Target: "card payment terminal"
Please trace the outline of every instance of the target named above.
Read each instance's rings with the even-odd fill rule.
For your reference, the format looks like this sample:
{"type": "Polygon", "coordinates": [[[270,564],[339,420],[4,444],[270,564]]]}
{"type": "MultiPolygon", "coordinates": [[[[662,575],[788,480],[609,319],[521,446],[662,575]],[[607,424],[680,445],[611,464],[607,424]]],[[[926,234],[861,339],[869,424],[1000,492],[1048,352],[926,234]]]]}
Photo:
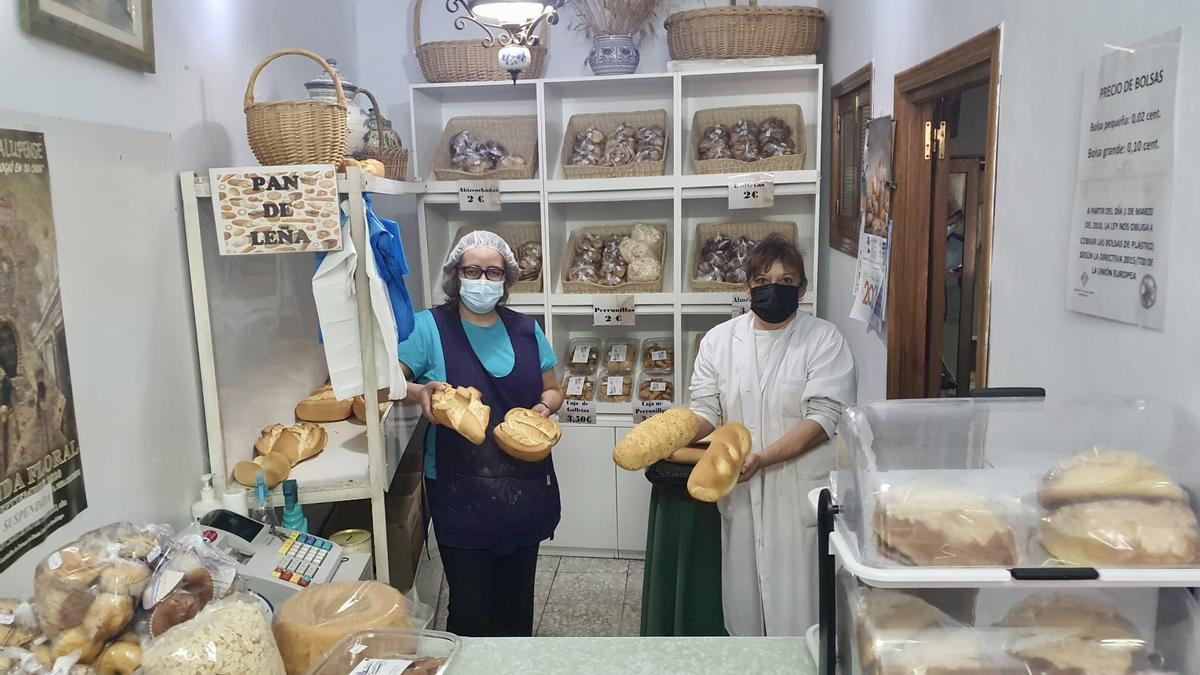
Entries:
{"type": "Polygon", "coordinates": [[[342,547],[332,541],[280,527],[267,525],[230,511],[219,509],[210,512],[201,518],[202,534],[208,541],[227,553],[237,561],[239,574],[244,578],[249,588],[263,595],[276,607],[295,592],[311,584],[326,583],[333,578],[343,557],[342,547]]]}

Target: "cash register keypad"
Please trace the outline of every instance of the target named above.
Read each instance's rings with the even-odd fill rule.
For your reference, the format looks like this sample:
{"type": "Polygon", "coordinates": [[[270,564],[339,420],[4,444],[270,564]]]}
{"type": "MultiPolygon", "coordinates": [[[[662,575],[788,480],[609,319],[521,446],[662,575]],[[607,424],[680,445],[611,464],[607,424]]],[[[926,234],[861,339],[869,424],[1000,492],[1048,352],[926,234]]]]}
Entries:
{"type": "Polygon", "coordinates": [[[278,551],[281,557],[273,573],[274,578],[306,588],[317,573],[326,556],[333,546],[330,541],[293,531],[283,543],[278,551]]]}

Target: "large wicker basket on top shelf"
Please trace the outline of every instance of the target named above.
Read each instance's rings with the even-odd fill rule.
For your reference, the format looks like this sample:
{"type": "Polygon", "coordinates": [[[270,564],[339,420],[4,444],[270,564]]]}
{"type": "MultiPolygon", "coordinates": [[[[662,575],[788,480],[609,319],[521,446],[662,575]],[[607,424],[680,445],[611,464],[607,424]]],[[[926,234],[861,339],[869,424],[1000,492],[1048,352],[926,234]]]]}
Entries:
{"type": "Polygon", "coordinates": [[[538,162],[537,139],[537,116],[476,117],[456,117],[449,120],[434,152],[432,171],[439,181],[475,180],[518,180],[535,178],[537,172],[538,162]],[[510,153],[526,160],[525,166],[518,168],[500,168],[480,174],[474,174],[458,170],[452,166],[449,151],[450,138],[462,131],[468,132],[479,142],[495,141],[503,145],[510,153]]]}
{"type": "Polygon", "coordinates": [[[798,237],[797,223],[786,221],[757,221],[744,223],[703,223],[698,225],[695,234],[689,273],[692,278],[692,290],[698,292],[736,292],[744,288],[744,284],[697,280],[697,269],[701,259],[701,252],[706,241],[719,234],[735,240],[742,236],[758,241],[773,233],[781,234],[794,244],[798,237]]]}
{"type": "MultiPolygon", "coordinates": [[[[470,232],[481,230],[492,232],[499,235],[509,246],[515,255],[520,258],[519,248],[524,244],[530,242],[537,242],[541,244],[541,229],[539,224],[510,224],[487,226],[464,226],[459,229],[450,244],[454,245],[470,232]]],[[[537,293],[542,292],[542,283],[543,275],[539,274],[537,279],[516,282],[509,291],[514,294],[537,293]]],[[[542,267],[544,271],[547,256],[543,245],[542,267]]]]}
{"type": "Polygon", "coordinates": [[[730,0],[730,6],[689,10],[673,14],[664,21],[671,60],[702,59],[729,59],[792,56],[818,53],[823,40],[825,17],[824,11],[814,7],[792,6],[759,6],[757,0],[749,0],[749,7],[736,7],[736,0],[730,0]]]}
{"type": "Polygon", "coordinates": [[[779,104],[714,108],[697,111],[693,118],[690,144],[687,150],[692,158],[692,174],[714,174],[800,170],[804,168],[806,156],[805,120],[801,106],[794,104],[779,104]],[[700,160],[698,147],[705,129],[717,124],[731,126],[740,119],[757,123],[769,117],[777,117],[783,120],[792,128],[795,154],[769,157],[753,162],[749,162],[733,159],[700,160]]]}
{"type": "Polygon", "coordinates": [[[665,253],[669,243],[666,226],[660,223],[644,223],[656,229],[662,234],[661,245],[657,258],[663,271],[657,280],[646,282],[629,282],[613,286],[568,280],[575,249],[581,237],[588,233],[603,237],[614,235],[632,235],[633,225],[590,226],[579,229],[572,233],[564,250],[560,267],[563,289],[564,293],[613,293],[626,294],[662,292],[667,271],[665,267],[665,253]]]}
{"type": "Polygon", "coordinates": [[[670,143],[669,118],[665,109],[624,113],[592,113],[571,115],[564,136],[561,158],[564,175],[569,179],[630,177],[641,176],[661,176],[665,173],[666,158],[670,143]],[[596,127],[607,135],[613,132],[618,124],[624,122],[636,127],[658,125],[664,129],[664,160],[637,162],[622,166],[573,165],[569,163],[574,153],[575,139],[577,133],[591,127],[596,127]]]}
{"type": "Polygon", "coordinates": [[[289,49],[276,52],[263,59],[252,71],[244,95],[247,141],[261,165],[338,164],[345,155],[347,130],[347,104],[338,74],[318,55],[302,49],[289,49]],[[269,63],[285,55],[297,55],[306,57],[318,63],[332,79],[336,93],[336,101],[316,99],[258,102],[254,100],[254,88],[259,74],[269,63]]]}
{"type": "Polygon", "coordinates": [[[391,180],[402,181],[407,180],[407,168],[409,151],[405,148],[388,146],[384,144],[383,122],[380,105],[374,95],[366,89],[360,88],[358,93],[366,95],[372,103],[376,127],[376,143],[369,143],[361,154],[363,158],[376,159],[384,165],[385,171],[384,177],[391,180]]]}
{"type": "MultiPolygon", "coordinates": [[[[418,61],[426,81],[432,83],[505,80],[511,78],[508,72],[501,68],[498,57],[500,47],[498,43],[490,47],[483,47],[484,38],[482,34],[476,39],[444,41],[422,43],[421,20],[422,0],[415,0],[412,18],[413,40],[418,61]]],[[[549,45],[549,27],[542,29],[539,44],[530,48],[531,64],[518,75],[519,79],[536,79],[541,77],[544,71],[549,45]]]]}

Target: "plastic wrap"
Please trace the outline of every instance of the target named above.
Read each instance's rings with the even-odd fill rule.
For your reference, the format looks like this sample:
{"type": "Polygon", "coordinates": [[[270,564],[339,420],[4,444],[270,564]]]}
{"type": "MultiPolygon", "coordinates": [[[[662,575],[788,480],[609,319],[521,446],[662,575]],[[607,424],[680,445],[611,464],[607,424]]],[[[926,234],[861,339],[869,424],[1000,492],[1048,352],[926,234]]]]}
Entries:
{"type": "Polygon", "coordinates": [[[633,395],[634,381],[631,372],[619,372],[608,370],[601,376],[598,386],[598,401],[613,403],[626,403],[630,401],[633,395]]]}
{"type": "Polygon", "coordinates": [[[236,593],[223,599],[211,602],[193,618],[172,628],[162,635],[151,640],[145,649],[142,663],[145,675],[284,675],[285,670],[272,632],[267,607],[256,597],[246,593],[236,593]]]}
{"type": "Polygon", "coordinates": [[[7,647],[22,647],[27,645],[40,635],[33,606],[29,601],[18,600],[0,599],[0,648],[7,647]]]}
{"type": "Polygon", "coordinates": [[[667,335],[647,338],[641,343],[641,358],[643,370],[648,373],[665,374],[673,372],[674,368],[674,342],[672,336],[667,335]]]}
{"type": "Polygon", "coordinates": [[[376,581],[361,582],[343,582],[310,586],[286,600],[279,610],[274,623],[274,633],[288,675],[302,675],[332,647],[349,633],[386,628],[412,628],[412,623],[407,613],[405,597],[396,589],[376,581]]]}
{"type": "Polygon", "coordinates": [[[352,673],[377,673],[384,675],[441,675],[451,666],[461,643],[457,637],[449,633],[421,630],[396,630],[365,631],[348,635],[330,650],[319,663],[310,671],[308,675],[346,675],[352,673]]]}
{"type": "Polygon", "coordinates": [[[659,375],[644,373],[641,377],[638,389],[638,399],[642,401],[661,401],[674,402],[674,384],[670,375],[659,375]]]}
{"type": "Polygon", "coordinates": [[[590,375],[595,373],[599,364],[602,344],[600,340],[589,338],[576,338],[569,341],[565,360],[567,372],[590,375]]]}
{"type": "Polygon", "coordinates": [[[596,377],[589,375],[585,375],[568,372],[564,377],[562,386],[564,391],[564,395],[567,400],[590,401],[595,400],[596,390],[596,377]]]}
{"type": "Polygon", "coordinates": [[[604,366],[610,373],[629,373],[634,370],[637,360],[639,342],[635,339],[617,338],[605,341],[603,352],[604,356],[604,366]]]}
{"type": "Polygon", "coordinates": [[[238,575],[236,561],[226,553],[214,546],[201,535],[198,528],[194,527],[190,530],[170,541],[141,597],[142,607],[150,613],[147,630],[150,636],[157,636],[197,615],[209,602],[226,597],[232,593],[246,590],[244,582],[238,575]]]}
{"type": "Polygon", "coordinates": [[[876,500],[874,526],[880,552],[886,557],[908,564],[939,566],[1013,566],[1016,560],[1016,550],[1011,522],[1014,514],[1019,513],[1019,505],[1015,501],[1006,508],[1000,503],[986,498],[959,484],[921,479],[894,486],[884,485],[876,500]]]}

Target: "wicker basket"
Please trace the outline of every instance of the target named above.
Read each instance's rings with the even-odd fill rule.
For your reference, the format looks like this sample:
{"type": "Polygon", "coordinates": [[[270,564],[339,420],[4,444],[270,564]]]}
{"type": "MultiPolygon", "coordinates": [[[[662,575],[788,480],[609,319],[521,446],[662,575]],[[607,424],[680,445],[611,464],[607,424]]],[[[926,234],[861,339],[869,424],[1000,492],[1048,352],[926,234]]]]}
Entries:
{"type": "MultiPolygon", "coordinates": [[[[514,255],[518,255],[518,249],[522,244],[533,241],[541,242],[541,229],[538,223],[530,224],[510,224],[487,226],[464,226],[459,229],[449,245],[453,246],[466,235],[473,231],[485,230],[497,234],[512,248],[514,255]]],[[[516,282],[510,290],[513,294],[526,293],[542,293],[542,282],[543,276],[539,275],[536,280],[516,282]]],[[[544,270],[546,263],[547,256],[544,245],[542,263],[544,270]]]]}
{"type": "MultiPolygon", "coordinates": [[[[414,4],[412,21],[413,31],[413,43],[416,47],[416,55],[426,81],[432,83],[508,80],[512,76],[500,67],[498,56],[500,45],[496,44],[490,47],[483,47],[483,39],[444,41],[421,43],[421,12],[424,0],[417,0],[414,4]]],[[[544,71],[549,45],[549,27],[543,31],[541,40],[538,45],[530,47],[531,64],[518,75],[519,79],[536,79],[541,77],[544,71]]]]}
{"type": "Polygon", "coordinates": [[[643,176],[660,176],[664,174],[666,163],[666,154],[669,150],[669,121],[666,109],[623,113],[605,113],[577,114],[570,117],[564,137],[561,159],[564,175],[569,179],[594,178],[609,178],[643,176]],[[623,166],[598,166],[592,165],[578,166],[570,164],[574,149],[574,140],[577,133],[590,127],[596,127],[608,135],[620,122],[625,122],[636,127],[658,125],[665,129],[664,160],[635,163],[623,166]]]}
{"type": "Polygon", "coordinates": [[[734,238],[745,236],[756,241],[760,240],[773,233],[779,233],[793,243],[797,242],[798,232],[796,223],[784,221],[758,221],[745,223],[705,223],[697,225],[691,258],[692,290],[696,292],[735,292],[744,288],[744,284],[722,282],[704,281],[696,279],[696,271],[701,258],[701,252],[705,242],[712,237],[721,234],[734,238]]]}
{"type": "Polygon", "coordinates": [[[560,271],[564,292],[576,294],[583,293],[596,294],[600,293],[615,294],[655,293],[662,292],[666,273],[665,262],[665,254],[668,243],[666,225],[655,223],[645,223],[658,230],[663,235],[662,246],[658,256],[663,271],[658,280],[649,282],[630,282],[613,286],[567,280],[573,257],[573,253],[580,238],[586,234],[594,234],[602,237],[612,235],[632,235],[633,225],[594,226],[582,228],[572,233],[563,254],[560,271]]]}
{"type": "Polygon", "coordinates": [[[801,107],[795,104],[781,104],[717,108],[701,110],[694,114],[689,151],[693,159],[691,171],[695,174],[716,174],[797,170],[803,169],[806,157],[806,140],[804,116],[801,107]],[[796,154],[764,158],[754,162],[731,159],[699,160],[698,147],[704,130],[716,124],[732,125],[740,119],[757,122],[770,117],[780,117],[792,128],[796,154]]]}
{"type": "Polygon", "coordinates": [[[538,161],[537,144],[537,116],[509,116],[505,117],[455,117],[448,121],[442,136],[434,151],[432,170],[438,180],[446,181],[469,180],[517,180],[534,178],[537,172],[538,161]],[[480,142],[495,141],[501,143],[513,154],[526,159],[526,166],[521,168],[500,168],[479,175],[452,169],[448,147],[450,139],[460,131],[467,131],[480,142]]]}
{"type": "Polygon", "coordinates": [[[671,60],[702,59],[729,59],[775,57],[816,54],[822,45],[826,13],[817,8],[800,6],[759,6],[757,0],[749,0],[749,7],[738,7],[735,0],[730,0],[731,6],[690,10],[673,14],[664,21],[671,60]]]}
{"type": "Polygon", "coordinates": [[[360,87],[359,93],[366,95],[371,102],[375,115],[377,145],[364,148],[362,154],[363,158],[376,159],[384,165],[385,171],[385,178],[398,181],[405,181],[407,177],[408,149],[400,147],[387,147],[383,145],[383,127],[379,104],[373,93],[360,87]]]}
{"type": "Polygon", "coordinates": [[[244,106],[248,143],[261,165],[338,164],[345,155],[347,130],[347,102],[338,75],[324,59],[309,51],[298,49],[290,49],[276,52],[263,59],[252,72],[245,91],[244,106]],[[269,102],[254,102],[254,88],[258,76],[267,64],[285,55],[297,55],[307,57],[320,64],[334,82],[336,93],[336,102],[316,99],[269,102]]]}

